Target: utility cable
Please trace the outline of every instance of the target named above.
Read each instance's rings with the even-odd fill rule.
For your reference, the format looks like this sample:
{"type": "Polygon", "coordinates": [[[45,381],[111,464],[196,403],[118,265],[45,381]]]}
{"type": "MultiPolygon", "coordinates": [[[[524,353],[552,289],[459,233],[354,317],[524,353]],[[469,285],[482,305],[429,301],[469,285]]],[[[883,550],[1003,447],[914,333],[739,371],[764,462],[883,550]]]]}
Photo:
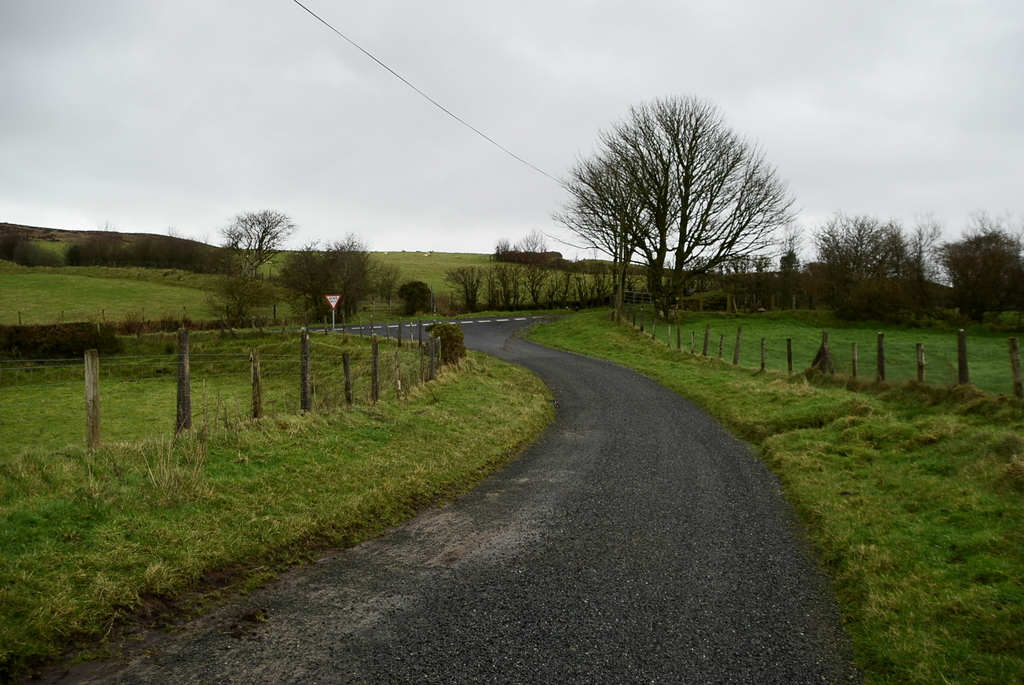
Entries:
{"type": "Polygon", "coordinates": [[[337,29],[298,0],[292,1],[336,34],[375,62],[436,107],[458,122],[515,159],[561,185],[561,181],[514,153],[440,104],[376,57],[337,29]]]}

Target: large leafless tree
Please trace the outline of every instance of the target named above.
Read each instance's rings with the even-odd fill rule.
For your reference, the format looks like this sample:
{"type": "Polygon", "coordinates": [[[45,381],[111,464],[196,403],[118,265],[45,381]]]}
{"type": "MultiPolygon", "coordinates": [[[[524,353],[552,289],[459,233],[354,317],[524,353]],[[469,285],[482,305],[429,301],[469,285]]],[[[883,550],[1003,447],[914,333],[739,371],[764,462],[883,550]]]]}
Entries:
{"type": "Polygon", "coordinates": [[[634,259],[646,267],[649,291],[664,312],[683,296],[688,283],[696,276],[719,270],[734,260],[763,252],[770,246],[774,230],[791,222],[793,199],[787,185],[766,160],[761,149],[733,132],[714,103],[690,96],[659,99],[633,107],[625,119],[599,135],[599,150],[591,157],[579,160],[563,182],[571,197],[556,217],[585,243],[611,256],[620,267],[618,276],[621,284],[625,266],[634,259]]]}
{"type": "Polygon", "coordinates": [[[272,210],[264,210],[256,212],[244,212],[235,216],[229,225],[221,229],[227,274],[219,289],[211,298],[211,305],[221,317],[232,323],[240,324],[255,317],[261,309],[272,304],[275,298],[274,288],[263,279],[262,268],[270,263],[284,248],[285,241],[297,231],[297,226],[287,214],[272,210]]]}
{"type": "Polygon", "coordinates": [[[285,243],[297,230],[297,226],[287,214],[273,210],[262,210],[254,212],[244,212],[235,216],[229,225],[221,229],[224,248],[229,252],[231,263],[231,271],[236,274],[254,276],[284,250],[285,243]]]}

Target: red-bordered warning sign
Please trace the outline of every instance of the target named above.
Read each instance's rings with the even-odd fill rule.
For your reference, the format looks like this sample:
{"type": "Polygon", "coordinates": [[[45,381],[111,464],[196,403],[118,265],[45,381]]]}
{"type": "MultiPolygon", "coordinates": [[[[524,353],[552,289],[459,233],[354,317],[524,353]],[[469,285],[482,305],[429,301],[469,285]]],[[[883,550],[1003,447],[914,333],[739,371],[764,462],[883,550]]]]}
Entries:
{"type": "Polygon", "coordinates": [[[337,294],[329,294],[324,296],[329,303],[332,309],[336,309],[336,307],[342,296],[337,294]]]}

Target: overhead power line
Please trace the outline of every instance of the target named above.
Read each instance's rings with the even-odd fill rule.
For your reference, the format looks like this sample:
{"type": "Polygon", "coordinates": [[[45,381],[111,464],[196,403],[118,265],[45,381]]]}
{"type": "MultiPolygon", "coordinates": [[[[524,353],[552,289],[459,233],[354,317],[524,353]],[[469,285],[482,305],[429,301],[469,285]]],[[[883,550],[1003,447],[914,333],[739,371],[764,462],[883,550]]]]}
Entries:
{"type": "Polygon", "coordinates": [[[515,159],[559,184],[561,181],[511,151],[455,114],[425,93],[372,54],[337,29],[298,0],[292,1],[329,29],[368,57],[422,97],[449,116],[493,145],[515,159]]]}

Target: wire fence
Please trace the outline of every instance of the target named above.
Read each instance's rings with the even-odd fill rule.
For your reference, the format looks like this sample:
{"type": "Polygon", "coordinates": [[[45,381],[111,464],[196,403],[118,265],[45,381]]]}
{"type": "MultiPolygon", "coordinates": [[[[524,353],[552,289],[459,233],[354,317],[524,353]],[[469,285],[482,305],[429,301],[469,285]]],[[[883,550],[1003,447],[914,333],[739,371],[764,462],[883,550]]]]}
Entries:
{"type": "MultiPolygon", "coordinates": [[[[187,410],[192,428],[233,427],[258,415],[269,417],[338,408],[343,405],[402,400],[417,385],[434,377],[439,352],[432,338],[421,346],[409,338],[402,342],[374,337],[303,336],[227,352],[187,352],[187,410]],[[294,354],[282,349],[291,345],[294,354]]],[[[30,448],[58,451],[69,446],[88,446],[94,421],[102,443],[134,441],[153,436],[174,434],[182,418],[182,349],[175,353],[147,356],[116,356],[99,359],[96,378],[89,380],[88,353],[82,360],[52,359],[0,361],[0,459],[30,448]],[[95,417],[91,417],[90,387],[98,394],[95,417]]]]}
{"type": "Polygon", "coordinates": [[[697,355],[716,357],[739,366],[794,373],[818,365],[827,372],[870,380],[893,382],[917,380],[936,386],[951,386],[968,383],[988,392],[1022,396],[1018,339],[968,338],[961,333],[930,333],[920,336],[921,342],[905,340],[910,334],[889,335],[861,330],[823,331],[801,331],[788,338],[765,338],[744,330],[742,324],[708,323],[681,325],[655,320],[648,313],[646,318],[626,320],[664,344],[697,355]],[[827,343],[828,361],[821,359],[823,343],[827,343]]]}

